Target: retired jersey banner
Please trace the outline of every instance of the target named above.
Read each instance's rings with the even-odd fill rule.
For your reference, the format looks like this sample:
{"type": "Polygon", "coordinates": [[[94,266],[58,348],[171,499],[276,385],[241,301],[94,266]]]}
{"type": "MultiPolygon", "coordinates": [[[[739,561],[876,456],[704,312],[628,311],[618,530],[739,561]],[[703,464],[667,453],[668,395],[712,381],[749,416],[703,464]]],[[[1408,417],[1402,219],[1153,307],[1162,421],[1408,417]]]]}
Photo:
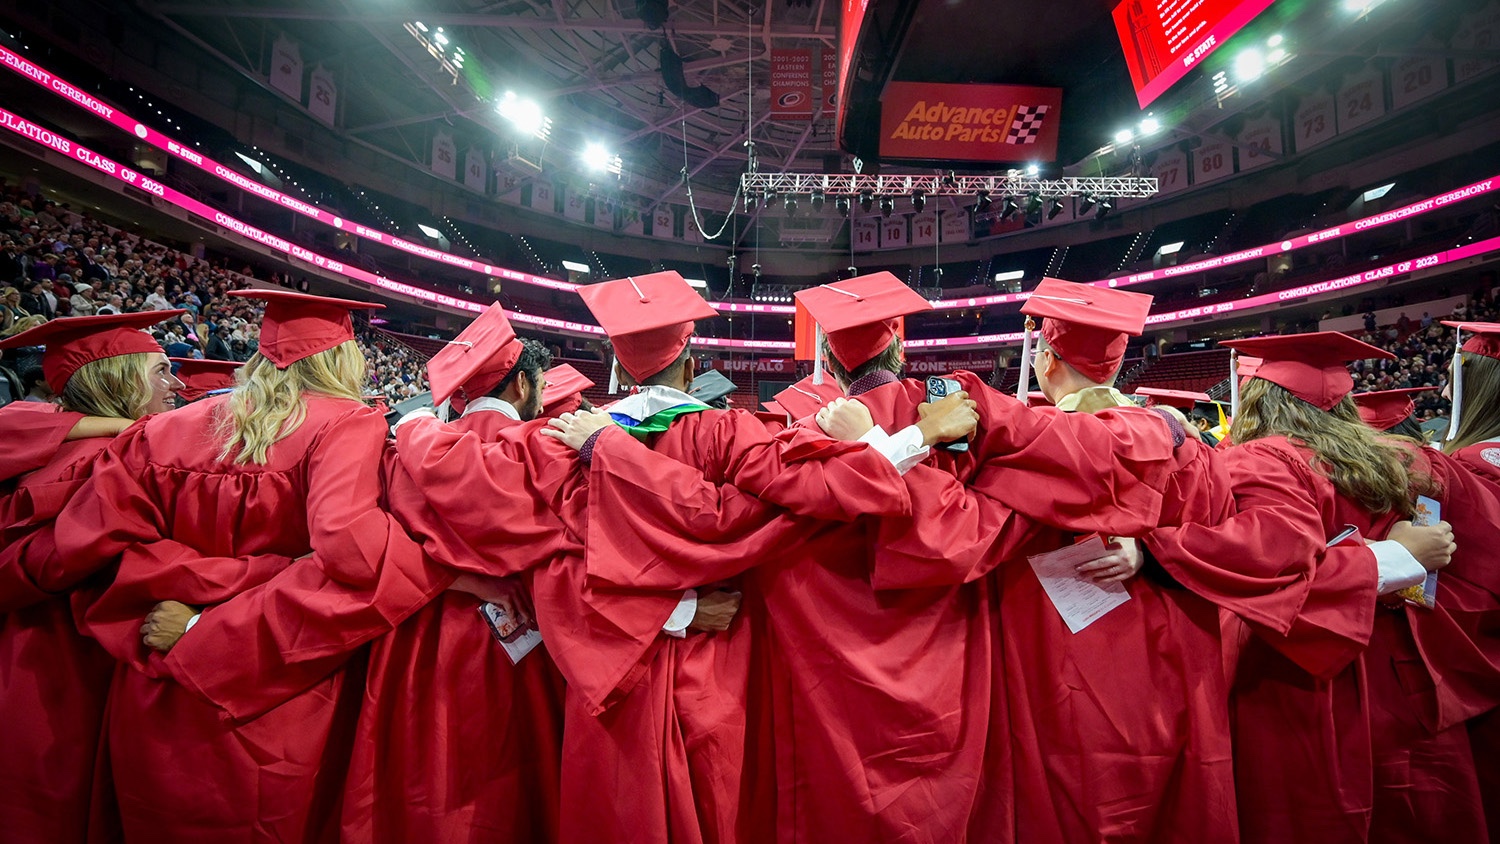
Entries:
{"type": "Polygon", "coordinates": [[[776,49],[771,51],[771,74],[770,85],[771,99],[770,116],[772,120],[790,121],[799,120],[811,120],[814,111],[813,86],[813,51],[808,49],[776,49]]]}
{"type": "Polygon", "coordinates": [[[1025,86],[892,82],[886,87],[882,103],[880,157],[885,158],[932,161],[1017,162],[1052,161],[1056,156],[1062,89],[1025,86]]]}

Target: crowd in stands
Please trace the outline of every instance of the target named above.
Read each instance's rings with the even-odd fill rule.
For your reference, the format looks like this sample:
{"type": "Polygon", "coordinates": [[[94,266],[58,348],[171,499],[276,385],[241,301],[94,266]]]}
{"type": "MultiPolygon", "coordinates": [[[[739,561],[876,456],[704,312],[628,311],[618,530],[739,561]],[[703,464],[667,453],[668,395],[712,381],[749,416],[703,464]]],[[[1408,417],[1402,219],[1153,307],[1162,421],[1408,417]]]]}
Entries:
{"type": "MultiPolygon", "coordinates": [[[[0,181],[0,337],[9,336],[54,318],[183,308],[187,312],[151,330],[170,357],[247,361],[258,349],[263,303],[224,295],[228,290],[248,288],[256,277],[292,287],[291,279],[276,273],[259,273],[248,265],[238,272],[230,268],[229,259],[198,257],[107,224],[40,195],[0,181]]],[[[369,392],[397,402],[425,391],[425,357],[372,327],[361,327],[358,338],[370,365],[369,392]]]]}
{"type": "Polygon", "coordinates": [[[1397,360],[1355,362],[1352,366],[1356,381],[1355,392],[1370,392],[1428,386],[1436,389],[1415,397],[1416,415],[1420,422],[1448,416],[1452,404],[1442,393],[1448,385],[1449,369],[1455,341],[1455,329],[1442,324],[1443,320],[1457,321],[1492,322],[1500,318],[1500,309],[1490,295],[1484,294],[1467,304],[1459,304],[1449,313],[1437,315],[1425,310],[1418,319],[1403,315],[1392,325],[1378,326],[1372,313],[1366,314],[1362,341],[1381,347],[1397,355],[1397,360]]]}

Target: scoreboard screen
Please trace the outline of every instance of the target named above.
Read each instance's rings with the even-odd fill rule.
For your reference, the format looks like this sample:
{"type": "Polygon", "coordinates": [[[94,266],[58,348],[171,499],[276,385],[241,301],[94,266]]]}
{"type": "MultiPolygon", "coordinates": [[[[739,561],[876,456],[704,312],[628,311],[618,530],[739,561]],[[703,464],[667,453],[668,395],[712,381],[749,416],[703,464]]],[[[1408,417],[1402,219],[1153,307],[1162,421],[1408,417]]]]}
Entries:
{"type": "Polygon", "coordinates": [[[1140,106],[1144,108],[1180,80],[1196,65],[1272,4],[1273,0],[1124,0],[1113,9],[1113,17],[1140,106]]]}

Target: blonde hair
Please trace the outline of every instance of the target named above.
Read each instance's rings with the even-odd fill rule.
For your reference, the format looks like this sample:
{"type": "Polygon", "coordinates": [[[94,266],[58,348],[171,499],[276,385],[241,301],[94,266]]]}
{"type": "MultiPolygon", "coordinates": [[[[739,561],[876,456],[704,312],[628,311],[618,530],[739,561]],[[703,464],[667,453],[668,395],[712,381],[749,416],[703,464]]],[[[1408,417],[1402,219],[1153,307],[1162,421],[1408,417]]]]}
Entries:
{"type": "Polygon", "coordinates": [[[145,415],[153,397],[151,385],[152,370],[157,362],[150,353],[132,353],[103,358],[83,365],[69,378],[58,398],[63,409],[91,416],[135,420],[145,415]]]}
{"type": "Polygon", "coordinates": [[[1471,445],[1500,437],[1500,413],[1496,412],[1500,398],[1500,361],[1483,355],[1463,353],[1461,357],[1463,388],[1462,414],[1455,438],[1442,446],[1445,452],[1451,454],[1471,445]]]}
{"type": "Polygon", "coordinates": [[[1355,402],[1347,395],[1327,413],[1271,382],[1252,376],[1241,391],[1239,412],[1235,415],[1230,432],[1234,443],[1246,443],[1266,436],[1283,436],[1314,453],[1313,468],[1331,481],[1340,496],[1352,500],[1368,512],[1376,515],[1393,512],[1408,518],[1414,511],[1413,493],[1431,494],[1435,486],[1430,476],[1411,470],[1412,453],[1393,441],[1380,437],[1360,420],[1355,402]]]}
{"type": "Polygon", "coordinates": [[[361,401],[366,373],[366,360],[354,341],[350,340],[330,349],[299,360],[282,369],[260,354],[254,355],[238,374],[238,384],[220,410],[219,434],[224,440],[217,459],[265,465],[270,446],[294,433],[306,417],[305,394],[310,393],[361,401]]]}

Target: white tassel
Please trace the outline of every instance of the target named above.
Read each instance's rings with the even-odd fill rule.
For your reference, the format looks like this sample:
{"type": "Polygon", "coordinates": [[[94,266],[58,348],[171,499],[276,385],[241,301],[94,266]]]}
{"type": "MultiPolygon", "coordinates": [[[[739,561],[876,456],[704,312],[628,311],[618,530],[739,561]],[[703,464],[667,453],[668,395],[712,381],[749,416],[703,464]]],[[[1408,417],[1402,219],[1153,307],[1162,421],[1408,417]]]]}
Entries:
{"type": "Polygon", "coordinates": [[[619,365],[617,356],[611,356],[610,377],[608,391],[612,395],[618,393],[620,386],[618,374],[618,369],[619,365]]]}
{"type": "Polygon", "coordinates": [[[452,412],[451,399],[443,401],[436,411],[437,418],[441,421],[445,423],[449,422],[452,412]]]}
{"type": "Polygon", "coordinates": [[[1448,441],[1455,439],[1459,428],[1462,409],[1463,393],[1462,368],[1462,345],[1461,330],[1456,330],[1455,349],[1452,366],[1451,383],[1451,415],[1449,431],[1444,439],[1448,441]]]}
{"type": "Polygon", "coordinates": [[[1240,395],[1240,379],[1238,373],[1238,352],[1231,349],[1230,370],[1230,391],[1231,417],[1237,417],[1239,411],[1240,395]]]}
{"type": "Polygon", "coordinates": [[[1023,332],[1023,342],[1020,363],[1020,371],[1016,397],[1023,403],[1028,403],[1029,384],[1031,377],[1031,359],[1033,322],[1030,316],[1026,316],[1023,332]]]}
{"type": "Polygon", "coordinates": [[[812,383],[816,385],[822,385],[824,382],[824,366],[823,359],[824,333],[820,325],[815,325],[815,346],[814,365],[812,379],[812,383]]]}

